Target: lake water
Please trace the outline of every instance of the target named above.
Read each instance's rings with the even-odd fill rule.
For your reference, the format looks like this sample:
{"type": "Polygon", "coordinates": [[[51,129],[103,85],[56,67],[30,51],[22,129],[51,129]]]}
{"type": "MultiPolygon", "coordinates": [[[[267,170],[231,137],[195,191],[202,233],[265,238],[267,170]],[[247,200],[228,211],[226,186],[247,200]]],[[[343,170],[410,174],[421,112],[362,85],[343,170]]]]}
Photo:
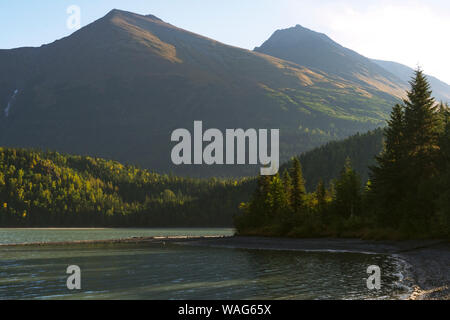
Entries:
{"type": "Polygon", "coordinates": [[[57,242],[66,241],[89,240],[99,240],[118,239],[138,237],[173,236],[202,236],[223,235],[228,236],[233,235],[234,231],[230,228],[212,228],[204,229],[200,228],[180,229],[176,228],[166,229],[156,228],[152,229],[124,228],[108,229],[85,229],[81,228],[77,229],[68,229],[60,228],[56,229],[46,228],[20,229],[22,228],[0,228],[0,244],[30,243],[41,242],[57,242]]]}
{"type": "MultiPolygon", "coordinates": [[[[0,247],[0,299],[288,299],[376,299],[385,298],[396,299],[409,292],[401,278],[405,272],[403,263],[392,256],[345,253],[277,251],[197,247],[172,244],[84,244],[80,245],[59,245],[0,247]],[[66,268],[70,265],[78,265],[81,269],[81,290],[69,291],[66,286],[66,268]],[[382,271],[382,285],[379,291],[370,291],[366,285],[368,265],[378,265],[382,271]]],[[[233,229],[79,229],[75,230],[29,229],[0,229],[0,243],[125,238],[134,236],[193,235],[232,235],[233,229]]]]}

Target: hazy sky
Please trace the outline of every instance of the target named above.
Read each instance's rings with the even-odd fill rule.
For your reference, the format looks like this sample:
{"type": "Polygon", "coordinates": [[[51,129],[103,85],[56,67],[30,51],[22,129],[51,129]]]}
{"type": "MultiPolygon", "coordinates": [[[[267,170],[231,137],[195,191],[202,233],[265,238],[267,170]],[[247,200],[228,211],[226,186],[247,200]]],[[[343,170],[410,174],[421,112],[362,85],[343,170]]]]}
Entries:
{"type": "Polygon", "coordinates": [[[68,16],[66,9],[71,5],[78,5],[81,10],[81,26],[85,25],[104,15],[113,8],[117,8],[142,14],[153,14],[174,25],[212,38],[228,44],[250,49],[260,45],[277,29],[300,25],[326,34],[339,43],[368,57],[399,62],[414,68],[418,64],[424,68],[426,73],[433,75],[450,84],[450,0],[429,0],[425,1],[403,0],[238,0],[100,0],[41,0],[37,1],[21,0],[8,1],[0,0],[0,48],[11,48],[23,46],[38,46],[68,35],[74,31],[67,28],[66,23],[68,16]]]}

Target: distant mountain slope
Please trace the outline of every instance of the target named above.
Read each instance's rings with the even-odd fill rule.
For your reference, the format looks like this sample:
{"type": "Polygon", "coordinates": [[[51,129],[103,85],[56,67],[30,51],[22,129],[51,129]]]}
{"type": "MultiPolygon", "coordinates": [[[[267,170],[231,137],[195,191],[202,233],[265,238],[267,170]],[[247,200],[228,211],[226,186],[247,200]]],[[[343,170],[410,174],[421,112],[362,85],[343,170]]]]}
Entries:
{"type": "Polygon", "coordinates": [[[266,41],[259,47],[253,50],[296,63],[302,66],[316,70],[320,70],[334,76],[353,84],[361,87],[367,90],[374,89],[383,92],[401,97],[403,96],[407,85],[397,77],[367,58],[351,50],[340,45],[325,35],[297,25],[291,28],[278,30],[266,41]]]}
{"type": "MultiPolygon", "coordinates": [[[[376,63],[405,82],[409,81],[413,75],[414,70],[411,68],[402,64],[390,61],[377,60],[373,59],[371,60],[376,63]]],[[[433,94],[437,101],[450,102],[450,85],[440,80],[433,76],[427,75],[429,81],[432,89],[433,90],[433,94]]]]}
{"type": "Polygon", "coordinates": [[[339,60],[331,61],[329,67],[321,70],[287,61],[260,53],[229,46],[176,27],[150,15],[144,16],[114,9],[105,16],[65,38],[37,48],[22,48],[0,51],[0,145],[19,147],[35,147],[85,155],[104,157],[161,171],[182,174],[209,176],[255,174],[259,167],[238,166],[231,168],[227,166],[188,166],[176,167],[171,164],[170,151],[173,145],[170,141],[171,132],[178,127],[192,130],[193,120],[202,120],[206,128],[280,128],[282,160],[333,139],[341,138],[380,126],[403,89],[377,73],[361,73],[357,75],[361,80],[350,81],[331,69],[333,65],[339,65],[339,60]]]}

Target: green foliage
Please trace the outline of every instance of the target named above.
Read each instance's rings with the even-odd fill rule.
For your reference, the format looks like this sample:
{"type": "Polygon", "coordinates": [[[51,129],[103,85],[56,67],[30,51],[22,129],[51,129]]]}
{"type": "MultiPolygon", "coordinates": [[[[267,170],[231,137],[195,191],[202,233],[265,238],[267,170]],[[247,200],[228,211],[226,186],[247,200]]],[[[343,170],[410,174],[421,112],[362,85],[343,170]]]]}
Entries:
{"type": "Polygon", "coordinates": [[[348,218],[353,216],[357,216],[361,214],[362,204],[362,197],[361,182],[358,174],[352,169],[350,159],[348,158],[339,178],[335,181],[335,190],[334,199],[335,213],[344,218],[348,218]]]}
{"type": "Polygon", "coordinates": [[[316,192],[317,204],[317,211],[320,212],[325,212],[326,207],[327,203],[327,191],[325,185],[322,180],[320,180],[316,188],[316,192]]]}
{"type": "MultiPolygon", "coordinates": [[[[194,121],[202,118],[205,128],[279,128],[282,133],[280,137],[280,162],[288,161],[292,156],[311,149],[332,140],[345,138],[357,132],[364,132],[382,125],[392,104],[400,100],[389,88],[401,88],[383,70],[367,75],[371,63],[364,56],[344,62],[346,52],[335,52],[341,46],[333,45],[316,32],[311,38],[324,45],[310,57],[319,64],[308,68],[305,64],[287,61],[231,46],[191,33],[150,17],[117,10],[68,37],[42,47],[0,50],[0,100],[3,109],[16,88],[20,90],[7,118],[0,111],[0,146],[45,148],[76,154],[87,154],[134,164],[160,172],[199,177],[222,176],[231,177],[255,175],[260,166],[177,166],[172,164],[169,157],[174,143],[170,143],[170,134],[177,128],[191,129],[194,121]],[[333,69],[337,68],[351,72],[334,74],[333,69]],[[372,81],[390,83],[390,86],[378,86],[372,81]]],[[[305,46],[293,52],[312,53],[305,46]]]]}
{"type": "Polygon", "coordinates": [[[0,148],[0,226],[71,226],[125,226],[129,227],[184,226],[230,226],[232,222],[232,215],[237,212],[239,203],[248,198],[253,184],[250,179],[232,180],[182,178],[169,175],[161,175],[116,162],[97,158],[65,155],[53,152],[44,152],[21,149],[0,148]]]}
{"type": "Polygon", "coordinates": [[[385,135],[386,142],[384,151],[377,159],[377,165],[371,168],[372,183],[369,192],[370,207],[377,218],[377,224],[381,227],[389,226],[395,228],[408,235],[425,237],[445,234],[444,230],[449,228],[446,219],[445,190],[450,181],[447,176],[446,157],[447,134],[446,130],[448,114],[448,108],[444,105],[437,106],[431,95],[430,87],[422,71],[419,69],[410,83],[411,88],[402,104],[394,107],[385,135]]]}
{"type": "Polygon", "coordinates": [[[355,225],[354,221],[361,214],[362,196],[359,176],[353,170],[348,161],[340,176],[335,182],[336,192],[327,189],[321,181],[317,187],[317,191],[313,193],[306,193],[300,164],[298,159],[294,159],[292,172],[293,180],[292,187],[288,186],[292,181],[288,179],[280,179],[278,175],[271,177],[259,177],[260,185],[269,184],[269,191],[264,199],[261,192],[256,191],[250,202],[242,206],[243,212],[235,218],[235,225],[239,234],[254,234],[274,236],[330,236],[345,235],[343,228],[347,225],[355,225]],[[286,194],[286,190],[291,189],[293,194],[290,201],[286,194]]]}
{"type": "MultiPolygon", "coordinates": [[[[375,157],[376,165],[370,166],[370,179],[363,191],[360,177],[352,167],[348,155],[338,176],[330,182],[328,191],[319,175],[315,193],[306,193],[299,159],[295,158],[290,164],[292,180],[288,175],[281,181],[278,176],[263,179],[270,179],[271,192],[276,195],[276,206],[258,204],[266,198],[253,197],[242,213],[235,218],[238,234],[305,237],[332,236],[386,238],[448,238],[450,234],[450,114],[448,106],[441,103],[438,107],[432,98],[428,83],[421,70],[417,70],[406,99],[400,104],[394,105],[388,125],[384,132],[384,147],[381,153],[375,157]],[[260,219],[258,226],[251,222],[258,216],[270,216],[270,219],[260,219]],[[284,194],[290,189],[290,202],[284,194]]],[[[346,144],[334,143],[313,152],[303,158],[313,166],[314,162],[335,165],[335,160],[362,145],[352,145],[351,142],[364,142],[357,137],[348,140],[346,144]]],[[[376,134],[370,133],[366,138],[376,137],[376,134]]],[[[363,159],[371,153],[365,152],[363,159]]],[[[314,167],[316,172],[324,172],[314,167]]],[[[273,197],[269,191],[269,197],[273,197]]]]}
{"type": "MultiPolygon", "coordinates": [[[[343,140],[330,142],[312,150],[304,153],[298,157],[303,167],[303,172],[305,180],[305,185],[308,191],[313,191],[321,179],[326,185],[339,176],[347,158],[351,158],[353,167],[361,176],[361,178],[364,183],[368,180],[369,166],[375,164],[375,156],[379,154],[383,148],[383,129],[380,128],[363,134],[357,134],[343,140]]],[[[281,171],[292,167],[293,163],[290,161],[281,167],[281,171]]]]}
{"type": "Polygon", "coordinates": [[[375,157],[378,165],[370,167],[371,173],[371,181],[370,185],[372,193],[371,198],[378,202],[374,208],[378,207],[377,219],[380,221],[388,221],[390,225],[397,227],[400,222],[402,212],[401,208],[394,205],[396,199],[401,198],[406,182],[404,178],[403,172],[407,165],[408,160],[405,153],[405,120],[403,107],[396,103],[391,114],[391,118],[388,122],[388,127],[384,130],[385,142],[383,151],[380,155],[375,157]]]}
{"type": "Polygon", "coordinates": [[[293,179],[292,180],[291,205],[294,212],[298,213],[301,212],[304,207],[304,202],[306,191],[305,187],[305,183],[300,162],[298,158],[294,158],[293,160],[292,175],[293,179]]]}

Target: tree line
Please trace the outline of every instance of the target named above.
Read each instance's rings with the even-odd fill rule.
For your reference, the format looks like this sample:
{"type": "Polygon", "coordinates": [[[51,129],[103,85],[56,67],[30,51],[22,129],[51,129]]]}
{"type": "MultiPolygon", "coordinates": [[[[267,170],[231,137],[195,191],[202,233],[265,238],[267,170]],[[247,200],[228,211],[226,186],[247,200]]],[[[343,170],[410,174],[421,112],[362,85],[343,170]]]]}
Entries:
{"type": "Polygon", "coordinates": [[[406,99],[394,106],[386,128],[349,138],[342,143],[334,142],[293,159],[277,175],[238,179],[194,179],[154,173],[137,167],[103,159],[24,149],[0,148],[0,227],[77,227],[210,227],[231,226],[234,221],[238,234],[301,237],[320,236],[389,238],[448,237],[450,228],[450,114],[448,106],[434,101],[429,85],[421,70],[417,70],[406,99]],[[371,162],[370,158],[380,149],[384,149],[371,162]],[[364,168],[366,163],[373,163],[368,168],[364,168]],[[383,134],[384,144],[379,138],[383,134]]]}
{"type": "Polygon", "coordinates": [[[198,227],[202,226],[213,227],[232,226],[232,215],[237,212],[239,203],[247,199],[252,189],[252,179],[198,179],[184,178],[171,175],[163,175],[105,159],[61,154],[56,152],[44,152],[36,150],[0,148],[0,227],[20,226],[25,227],[100,227],[198,227]]]}
{"type": "MultiPolygon", "coordinates": [[[[360,175],[362,183],[366,183],[369,178],[369,166],[375,165],[375,156],[379,154],[383,149],[383,127],[363,133],[358,133],[343,140],[332,141],[314,149],[301,154],[298,157],[302,166],[307,191],[314,191],[320,180],[327,184],[338,177],[348,158],[350,158],[353,169],[360,175]]],[[[279,170],[283,171],[289,167],[292,163],[287,163],[279,170]]]]}
{"type": "MultiPolygon", "coordinates": [[[[263,176],[259,177],[256,189],[250,201],[241,205],[241,213],[235,217],[235,223],[238,234],[251,235],[306,237],[330,236],[341,237],[400,238],[428,238],[449,237],[450,227],[450,112],[447,105],[434,102],[428,81],[419,68],[410,82],[411,87],[402,103],[394,105],[387,127],[383,130],[384,140],[383,151],[375,158],[374,165],[369,167],[369,181],[363,186],[359,174],[353,169],[350,158],[346,159],[345,164],[338,177],[327,185],[320,179],[312,193],[306,191],[301,164],[299,158],[294,158],[283,173],[271,177],[263,176]]],[[[326,161],[316,164],[327,166],[326,161]]]]}

